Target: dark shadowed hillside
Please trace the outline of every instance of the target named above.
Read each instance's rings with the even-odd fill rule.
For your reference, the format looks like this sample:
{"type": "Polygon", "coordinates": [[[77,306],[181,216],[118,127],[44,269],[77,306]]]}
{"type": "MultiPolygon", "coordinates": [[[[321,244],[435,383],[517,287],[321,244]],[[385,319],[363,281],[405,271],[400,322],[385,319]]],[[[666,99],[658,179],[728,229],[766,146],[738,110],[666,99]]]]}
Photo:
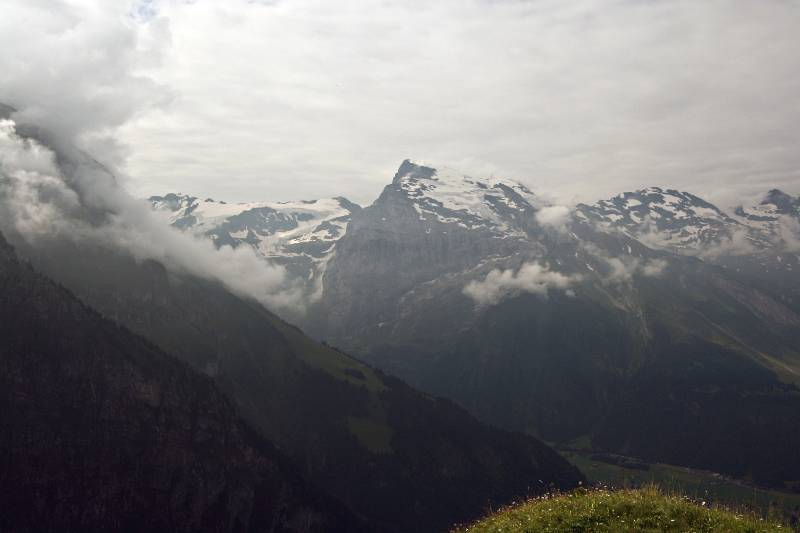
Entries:
{"type": "Polygon", "coordinates": [[[0,531],[118,531],[317,532],[366,530],[343,506],[307,487],[286,457],[240,422],[231,405],[210,381],[121,326],[104,319],[63,288],[36,273],[18,258],[0,235],[0,392],[0,451],[0,531]]]}
{"type": "Polygon", "coordinates": [[[385,530],[435,531],[477,514],[490,502],[506,502],[519,495],[540,493],[552,483],[563,488],[575,486],[582,477],[578,471],[537,439],[488,427],[448,401],[426,396],[332,348],[316,343],[260,306],[236,297],[216,284],[173,274],[154,262],[141,263],[105,250],[85,249],[62,254],[54,247],[35,253],[36,263],[109,317],[130,328],[209,375],[233,399],[245,419],[299,462],[306,477],[385,530]]]}

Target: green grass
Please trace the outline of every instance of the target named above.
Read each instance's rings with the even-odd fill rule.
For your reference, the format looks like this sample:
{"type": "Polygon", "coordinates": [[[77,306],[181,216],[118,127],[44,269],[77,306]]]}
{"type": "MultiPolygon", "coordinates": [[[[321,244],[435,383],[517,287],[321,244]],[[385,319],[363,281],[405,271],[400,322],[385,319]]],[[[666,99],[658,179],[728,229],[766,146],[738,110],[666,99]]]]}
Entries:
{"type": "Polygon", "coordinates": [[[393,435],[393,429],[385,423],[368,418],[348,417],[347,424],[349,431],[358,438],[359,442],[372,453],[378,455],[390,454],[394,451],[391,444],[393,435]]]}
{"type": "Polygon", "coordinates": [[[358,361],[339,351],[315,341],[304,334],[297,328],[272,315],[267,315],[268,319],[285,337],[292,347],[295,353],[311,366],[320,369],[336,378],[350,383],[357,386],[364,386],[372,393],[380,393],[387,388],[372,368],[358,361]]]}
{"type": "Polygon", "coordinates": [[[394,430],[387,420],[386,412],[380,393],[386,390],[386,386],[373,369],[340,351],[311,339],[295,327],[272,315],[267,315],[271,322],[284,336],[292,348],[294,353],[310,366],[323,371],[335,378],[349,383],[357,387],[364,387],[369,394],[368,414],[364,417],[348,416],[345,420],[346,427],[351,434],[356,437],[361,445],[375,455],[393,454],[392,441],[394,430]]]}
{"type": "Polygon", "coordinates": [[[639,489],[611,491],[607,490],[579,490],[567,494],[533,499],[519,505],[511,506],[494,513],[472,525],[453,530],[460,533],[473,532],[520,532],[543,533],[582,532],[604,533],[641,532],[700,532],[751,533],[788,532],[790,528],[778,522],[765,520],[751,514],[739,513],[721,508],[707,508],[676,494],[668,494],[652,485],[639,489]]]}
{"type": "MultiPolygon", "coordinates": [[[[796,494],[754,487],[710,472],[662,464],[650,464],[649,470],[641,470],[631,469],[590,459],[587,452],[565,451],[561,450],[561,454],[581,470],[591,483],[623,488],[655,484],[669,491],[676,491],[698,500],[704,500],[740,508],[744,507],[763,514],[776,507],[786,513],[800,505],[800,494],[796,494]]],[[[581,441],[569,444],[576,449],[581,441]]]]}

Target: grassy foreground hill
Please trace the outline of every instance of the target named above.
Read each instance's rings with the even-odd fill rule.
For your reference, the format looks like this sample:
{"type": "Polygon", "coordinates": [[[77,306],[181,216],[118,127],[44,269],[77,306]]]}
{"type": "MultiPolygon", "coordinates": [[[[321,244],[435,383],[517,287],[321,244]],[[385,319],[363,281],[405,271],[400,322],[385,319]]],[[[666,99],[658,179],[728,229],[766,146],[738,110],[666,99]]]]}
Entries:
{"type": "Polygon", "coordinates": [[[754,515],[744,514],[722,508],[708,508],[679,495],[668,494],[653,485],[642,489],[613,491],[605,490],[581,490],[557,496],[536,498],[521,504],[503,509],[469,526],[453,530],[457,533],[506,532],[557,533],[590,531],[595,533],[640,532],[688,532],[765,533],[790,531],[789,527],[776,521],[762,519],[754,515]]]}

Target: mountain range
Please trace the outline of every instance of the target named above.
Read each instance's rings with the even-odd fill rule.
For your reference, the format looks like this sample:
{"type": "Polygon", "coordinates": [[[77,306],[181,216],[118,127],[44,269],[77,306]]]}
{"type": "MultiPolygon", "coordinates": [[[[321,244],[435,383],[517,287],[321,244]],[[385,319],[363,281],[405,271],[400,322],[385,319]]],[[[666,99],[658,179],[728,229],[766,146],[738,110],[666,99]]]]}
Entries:
{"type": "MultiPolygon", "coordinates": [[[[579,471],[536,437],[493,427],[479,421],[450,401],[425,394],[337,349],[313,340],[254,300],[231,291],[223,282],[143,255],[142,248],[126,248],[131,223],[151,224],[118,189],[116,177],[85,153],[55,141],[45,130],[18,127],[9,138],[37,168],[26,172],[0,166],[0,199],[27,216],[33,207],[70,217],[32,238],[24,222],[0,216],[9,244],[3,272],[10,292],[0,305],[4,318],[3,378],[8,385],[4,413],[27,413],[5,420],[4,461],[0,482],[6,496],[19,489],[19,499],[29,502],[4,514],[3,528],[19,531],[58,529],[141,531],[155,530],[284,531],[438,531],[480,515],[486,507],[558,488],[569,489],[585,480],[579,471]],[[39,179],[44,167],[49,174],[42,185],[47,194],[25,196],[20,207],[16,188],[27,179],[39,179]],[[69,211],[56,211],[62,190],[69,211]],[[53,153],[44,163],[33,157],[53,153]]],[[[309,246],[296,248],[301,233],[274,241],[263,250],[291,251],[307,258],[307,272],[325,272],[317,260],[327,252],[312,245],[327,240],[358,208],[343,201],[291,205],[289,214],[262,203],[253,221],[271,220],[280,227],[310,226],[309,246]],[[310,228],[314,216],[325,220],[310,228]]]]}
{"type": "Polygon", "coordinates": [[[777,190],[769,191],[757,205],[736,207],[729,213],[691,193],[655,187],[627,193],[590,205],[554,206],[513,180],[474,178],[458,171],[405,161],[374,203],[362,209],[340,199],[302,204],[347,206],[337,217],[336,233],[326,231],[329,211],[320,209],[299,223],[295,204],[268,204],[276,216],[227,228],[228,219],[249,220],[262,204],[225,205],[231,214],[214,218],[218,203],[175,194],[151,198],[151,203],[184,229],[233,246],[253,246],[264,258],[306,275],[307,312],[289,317],[309,333],[430,393],[450,398],[489,424],[532,434],[551,442],[590,441],[593,449],[670,463],[710,469],[782,488],[800,488],[800,292],[800,199],[777,190]],[[304,250],[274,247],[275,242],[305,243],[304,250]]]}
{"type": "Polygon", "coordinates": [[[773,189],[755,204],[726,211],[690,193],[655,187],[627,193],[589,205],[554,205],[515,180],[472,177],[456,170],[405,161],[375,202],[363,208],[341,197],[306,201],[233,203],[171,192],[141,202],[128,197],[111,171],[49,130],[15,123],[13,108],[0,108],[0,232],[0,258],[3,408],[0,529],[108,531],[440,531],[480,515],[489,506],[586,482],[582,474],[545,443],[587,447],[594,451],[713,470],[782,489],[800,491],[800,299],[798,279],[800,199],[773,189]]]}

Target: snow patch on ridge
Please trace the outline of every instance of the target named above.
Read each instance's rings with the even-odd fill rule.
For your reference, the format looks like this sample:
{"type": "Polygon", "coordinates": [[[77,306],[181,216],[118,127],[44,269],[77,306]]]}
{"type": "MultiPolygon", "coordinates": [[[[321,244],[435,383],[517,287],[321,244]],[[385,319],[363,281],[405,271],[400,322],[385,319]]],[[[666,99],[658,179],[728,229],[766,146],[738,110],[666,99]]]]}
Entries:
{"type": "Polygon", "coordinates": [[[486,229],[495,231],[504,237],[524,235],[513,218],[516,214],[537,209],[541,204],[537,197],[523,185],[512,180],[491,178],[487,179],[475,178],[447,167],[435,169],[405,161],[394,183],[412,202],[422,221],[436,220],[445,224],[454,224],[466,229],[486,229]]]}
{"type": "Polygon", "coordinates": [[[353,204],[343,199],[335,198],[309,201],[230,203],[210,199],[200,200],[192,196],[169,194],[163,197],[151,197],[150,202],[157,211],[166,211],[170,222],[175,226],[190,230],[195,233],[209,235],[219,244],[249,244],[265,257],[279,257],[299,252],[291,250],[292,245],[323,243],[332,244],[344,235],[349,222],[353,204]],[[234,243],[228,243],[226,239],[232,239],[234,243]]]}

